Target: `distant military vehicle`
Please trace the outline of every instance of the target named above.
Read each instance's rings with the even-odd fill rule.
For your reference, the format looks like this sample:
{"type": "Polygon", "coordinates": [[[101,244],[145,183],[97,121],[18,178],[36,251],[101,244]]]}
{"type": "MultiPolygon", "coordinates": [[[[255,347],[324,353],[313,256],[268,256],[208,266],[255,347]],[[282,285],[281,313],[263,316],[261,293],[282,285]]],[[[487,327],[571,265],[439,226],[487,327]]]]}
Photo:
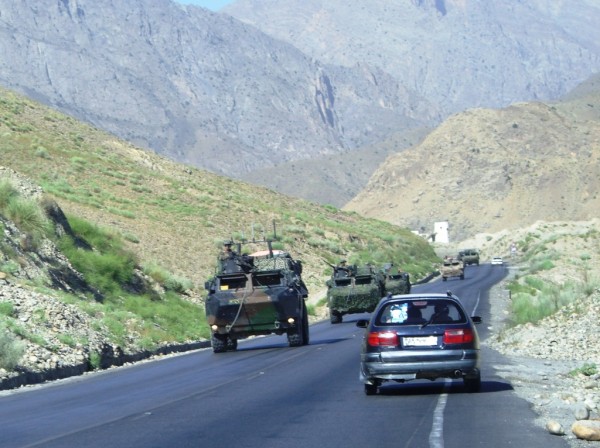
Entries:
{"type": "Polygon", "coordinates": [[[391,294],[409,294],[411,291],[410,275],[406,272],[402,272],[391,263],[388,263],[383,266],[382,273],[384,280],[384,295],[391,294]]]}
{"type": "Polygon", "coordinates": [[[208,292],[205,307],[207,321],[211,331],[211,344],[214,352],[219,353],[237,349],[238,340],[255,335],[286,334],[290,348],[309,344],[309,332],[308,315],[305,300],[308,296],[308,291],[301,277],[303,263],[292,258],[288,252],[272,249],[271,241],[266,241],[268,249],[248,254],[239,255],[241,244],[237,244],[238,252],[228,253],[220,257],[220,262],[215,276],[205,283],[205,288],[208,292]]]}
{"type": "Polygon", "coordinates": [[[457,258],[446,258],[440,268],[440,271],[443,281],[447,281],[448,278],[455,277],[459,277],[462,281],[464,278],[464,263],[457,258]]]}
{"type": "Polygon", "coordinates": [[[342,323],[343,315],[347,314],[369,312],[373,311],[380,300],[385,294],[384,289],[385,285],[384,276],[371,265],[363,265],[361,266],[351,265],[343,269],[334,266],[334,272],[331,278],[326,283],[328,287],[327,296],[330,318],[332,324],[342,323]]]}
{"type": "Polygon", "coordinates": [[[469,265],[474,264],[479,265],[480,257],[479,252],[475,249],[465,249],[458,252],[458,259],[464,263],[465,265],[469,265]]]}

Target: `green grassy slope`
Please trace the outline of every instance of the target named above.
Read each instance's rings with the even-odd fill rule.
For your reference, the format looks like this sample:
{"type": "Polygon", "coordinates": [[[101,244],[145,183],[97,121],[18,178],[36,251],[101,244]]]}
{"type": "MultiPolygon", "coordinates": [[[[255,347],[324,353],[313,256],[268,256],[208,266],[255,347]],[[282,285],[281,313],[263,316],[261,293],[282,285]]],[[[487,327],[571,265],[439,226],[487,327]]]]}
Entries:
{"type": "Polygon", "coordinates": [[[122,234],[128,245],[142,263],[160,265],[174,274],[189,279],[201,293],[204,280],[212,274],[220,243],[225,238],[261,238],[272,233],[274,223],[283,248],[304,262],[306,283],[310,291],[322,289],[331,269],[325,262],[335,263],[342,257],[356,263],[369,262],[380,263],[392,261],[412,274],[413,279],[427,275],[438,260],[431,246],[407,230],[380,221],[369,219],[328,206],[323,206],[278,194],[273,191],[172,162],[6,90],[0,90],[0,164],[11,168],[29,177],[43,187],[44,191],[58,202],[68,216],[78,216],[122,234]]]}

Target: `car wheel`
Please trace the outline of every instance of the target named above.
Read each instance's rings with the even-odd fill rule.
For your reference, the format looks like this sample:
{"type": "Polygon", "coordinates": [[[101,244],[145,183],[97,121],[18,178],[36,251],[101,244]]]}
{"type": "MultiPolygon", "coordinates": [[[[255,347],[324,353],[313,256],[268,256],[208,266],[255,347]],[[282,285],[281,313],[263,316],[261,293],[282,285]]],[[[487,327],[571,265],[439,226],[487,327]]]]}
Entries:
{"type": "Polygon", "coordinates": [[[447,281],[447,277],[442,277],[443,282],[444,281],[447,281]]]}
{"type": "Polygon", "coordinates": [[[226,351],[227,349],[227,337],[222,335],[214,334],[211,337],[211,345],[214,353],[222,353],[226,351]]]}
{"type": "Polygon", "coordinates": [[[373,384],[364,384],[364,388],[365,394],[369,396],[374,395],[377,393],[378,387],[377,385],[373,384]]]}
{"type": "Polygon", "coordinates": [[[481,390],[481,377],[480,372],[477,372],[476,376],[471,376],[469,377],[467,376],[463,378],[465,389],[466,387],[467,392],[473,393],[478,392],[481,390]]]}
{"type": "Polygon", "coordinates": [[[460,277],[461,280],[464,280],[465,276],[464,278],[464,274],[463,273],[460,277]]]}

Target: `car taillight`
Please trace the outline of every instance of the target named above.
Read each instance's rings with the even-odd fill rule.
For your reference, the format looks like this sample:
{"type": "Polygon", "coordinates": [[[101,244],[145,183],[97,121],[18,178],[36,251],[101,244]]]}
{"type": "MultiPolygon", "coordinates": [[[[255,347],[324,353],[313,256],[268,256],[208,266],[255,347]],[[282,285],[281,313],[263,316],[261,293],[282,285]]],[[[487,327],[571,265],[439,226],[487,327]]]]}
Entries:
{"type": "Polygon", "coordinates": [[[444,333],[443,344],[460,344],[471,343],[474,339],[474,335],[473,330],[469,328],[463,329],[446,329],[444,333]]]}
{"type": "Polygon", "coordinates": [[[394,346],[394,347],[398,345],[398,337],[396,333],[392,332],[372,332],[368,334],[368,345],[375,347],[386,346],[394,346]]]}

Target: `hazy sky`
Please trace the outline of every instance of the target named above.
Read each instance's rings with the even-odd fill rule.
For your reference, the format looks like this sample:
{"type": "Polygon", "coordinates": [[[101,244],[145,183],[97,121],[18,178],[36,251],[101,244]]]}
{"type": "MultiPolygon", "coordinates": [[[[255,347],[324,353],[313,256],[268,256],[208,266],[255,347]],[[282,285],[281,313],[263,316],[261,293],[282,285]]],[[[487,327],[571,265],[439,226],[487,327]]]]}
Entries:
{"type": "Polygon", "coordinates": [[[222,7],[228,4],[233,2],[235,0],[176,0],[180,3],[185,4],[191,4],[199,6],[215,11],[219,10],[222,7]]]}

